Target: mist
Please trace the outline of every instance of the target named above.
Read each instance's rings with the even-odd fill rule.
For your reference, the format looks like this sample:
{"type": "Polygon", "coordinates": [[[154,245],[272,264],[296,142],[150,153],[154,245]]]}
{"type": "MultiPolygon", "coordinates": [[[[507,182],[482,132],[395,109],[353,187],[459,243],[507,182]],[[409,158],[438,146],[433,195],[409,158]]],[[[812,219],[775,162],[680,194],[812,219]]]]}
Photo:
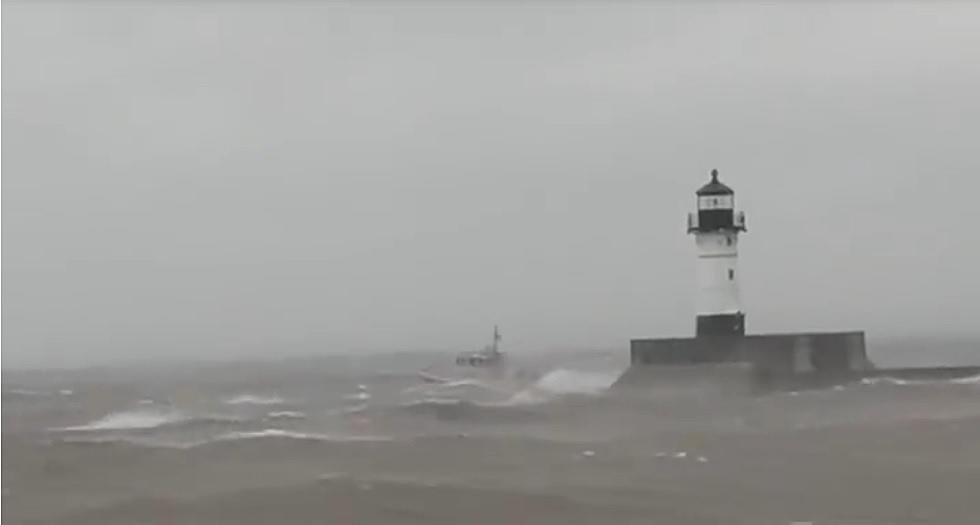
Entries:
{"type": "Polygon", "coordinates": [[[749,332],[864,329],[872,336],[976,334],[980,286],[976,237],[980,123],[980,6],[965,4],[596,4],[562,7],[548,1],[524,6],[362,3],[349,5],[212,2],[180,3],[6,2],[3,7],[3,323],[4,365],[49,365],[169,357],[217,358],[429,349],[466,349],[483,344],[498,323],[511,350],[626,348],[628,339],[693,333],[694,252],[684,227],[696,190],[716,167],[747,215],[748,231],[740,242],[741,291],[749,332]]]}

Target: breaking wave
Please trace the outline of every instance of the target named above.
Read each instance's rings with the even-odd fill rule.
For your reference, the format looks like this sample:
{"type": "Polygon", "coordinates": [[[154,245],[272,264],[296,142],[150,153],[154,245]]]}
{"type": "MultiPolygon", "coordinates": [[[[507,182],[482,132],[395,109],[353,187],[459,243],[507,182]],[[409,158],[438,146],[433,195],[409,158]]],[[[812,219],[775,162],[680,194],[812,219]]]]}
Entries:
{"type": "Polygon", "coordinates": [[[486,381],[475,378],[463,378],[465,379],[449,380],[438,383],[427,383],[406,388],[402,394],[422,393],[431,396],[442,396],[465,395],[469,393],[475,393],[480,392],[499,395],[509,395],[513,394],[515,390],[513,385],[496,384],[491,381],[486,381]]]}
{"type": "Polygon", "coordinates": [[[43,397],[50,397],[54,395],[58,395],[67,397],[74,395],[74,390],[70,389],[60,389],[54,392],[29,389],[14,388],[7,390],[3,390],[3,396],[26,398],[43,397]]]}
{"type": "Polygon", "coordinates": [[[303,412],[297,411],[273,411],[266,414],[266,419],[304,419],[308,416],[303,412]]]}
{"type": "Polygon", "coordinates": [[[274,405],[283,404],[286,402],[283,398],[276,396],[245,394],[241,394],[224,400],[224,403],[230,405],[274,405]]]}
{"type": "Polygon", "coordinates": [[[532,388],[548,393],[561,395],[576,394],[583,394],[592,395],[604,392],[618,379],[620,373],[614,372],[589,372],[560,368],[546,374],[536,381],[532,388]]]}
{"type": "Polygon", "coordinates": [[[617,380],[619,374],[612,372],[589,372],[560,368],[548,373],[539,378],[533,385],[516,393],[502,404],[516,406],[537,404],[547,402],[559,397],[576,395],[585,396],[592,396],[602,394],[617,380]]]}
{"type": "Polygon", "coordinates": [[[591,372],[562,368],[557,368],[543,375],[525,386],[468,378],[432,385],[426,385],[427,397],[400,405],[400,409],[413,413],[433,415],[441,419],[480,419],[523,420],[543,415],[536,407],[565,397],[578,396],[594,396],[605,392],[616,380],[619,374],[614,372],[591,372]],[[477,400],[461,396],[467,388],[498,394],[496,400],[477,400]]]}
{"type": "Polygon", "coordinates": [[[467,378],[458,380],[448,381],[437,385],[440,387],[448,389],[453,388],[469,387],[486,388],[490,388],[491,386],[486,384],[478,379],[472,378],[467,378]]]}
{"type": "Polygon", "coordinates": [[[912,380],[886,376],[867,378],[861,380],[861,384],[870,386],[879,385],[895,385],[902,386],[925,385],[980,385],[980,375],[948,379],[918,379],[912,380]]]}
{"type": "Polygon", "coordinates": [[[370,442],[389,441],[392,439],[386,436],[368,435],[338,435],[293,431],[274,428],[261,429],[263,430],[232,432],[217,437],[201,444],[229,441],[269,438],[280,438],[315,441],[346,442],[355,442],[366,441],[370,442]]]}
{"type": "Polygon", "coordinates": [[[954,384],[963,384],[980,385],[980,375],[971,376],[949,380],[948,382],[954,384]]]}
{"type": "Polygon", "coordinates": [[[362,391],[355,394],[348,394],[343,396],[344,399],[348,401],[366,401],[371,399],[371,394],[367,392],[362,391]]]}
{"type": "Polygon", "coordinates": [[[392,437],[377,435],[341,435],[294,431],[273,428],[261,429],[263,430],[230,432],[201,440],[192,441],[154,438],[142,436],[112,434],[108,435],[78,435],[59,438],[56,442],[72,445],[128,445],[140,447],[185,450],[215,445],[228,444],[236,442],[268,440],[295,440],[336,443],[379,442],[394,441],[392,437]]]}
{"type": "Polygon", "coordinates": [[[222,424],[238,422],[242,420],[233,417],[212,415],[202,416],[191,416],[177,410],[161,410],[143,409],[112,413],[91,422],[82,425],[63,427],[54,430],[73,432],[113,431],[130,430],[142,430],[173,426],[183,426],[195,424],[222,424]]]}
{"type": "Polygon", "coordinates": [[[86,424],[66,427],[59,430],[72,431],[128,430],[154,428],[183,421],[187,417],[178,411],[135,410],[112,413],[86,424]]]}
{"type": "Polygon", "coordinates": [[[13,388],[15,389],[3,390],[3,396],[6,397],[8,396],[13,397],[30,398],[37,397],[48,397],[51,393],[35,390],[29,389],[25,389],[13,388]]]}

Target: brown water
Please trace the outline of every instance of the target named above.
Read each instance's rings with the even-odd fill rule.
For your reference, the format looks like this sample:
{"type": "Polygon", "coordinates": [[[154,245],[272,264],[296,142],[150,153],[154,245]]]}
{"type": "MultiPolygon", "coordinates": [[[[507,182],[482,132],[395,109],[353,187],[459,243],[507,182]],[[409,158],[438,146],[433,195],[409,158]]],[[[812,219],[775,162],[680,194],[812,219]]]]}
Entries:
{"type": "Polygon", "coordinates": [[[692,392],[675,395],[620,396],[605,389],[623,366],[619,354],[586,358],[551,357],[534,364],[539,376],[525,383],[466,380],[447,385],[426,385],[414,373],[433,359],[430,355],[207,365],[177,365],[72,371],[3,372],[3,509],[8,523],[121,524],[150,523],[517,523],[820,524],[979,523],[980,514],[980,385],[975,381],[904,383],[884,379],[830,390],[753,396],[729,396],[692,392]]]}

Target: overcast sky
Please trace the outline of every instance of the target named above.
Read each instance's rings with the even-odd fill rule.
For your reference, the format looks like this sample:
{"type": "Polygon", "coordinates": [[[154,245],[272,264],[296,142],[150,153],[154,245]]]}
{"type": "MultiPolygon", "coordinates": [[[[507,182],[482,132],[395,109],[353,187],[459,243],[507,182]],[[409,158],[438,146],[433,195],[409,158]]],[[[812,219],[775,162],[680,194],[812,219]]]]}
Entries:
{"type": "Polygon", "coordinates": [[[717,167],[747,216],[749,231],[740,241],[741,288],[749,332],[864,328],[873,336],[980,332],[980,3],[787,3],[778,7],[743,4],[597,3],[573,9],[550,1],[522,8],[430,3],[411,8],[362,1],[359,7],[222,2],[3,3],[3,364],[104,362],[135,357],[261,355],[432,348],[469,350],[484,343],[498,322],[511,350],[628,346],[630,337],[692,335],[694,323],[694,250],[683,227],[698,188],[717,167]]]}

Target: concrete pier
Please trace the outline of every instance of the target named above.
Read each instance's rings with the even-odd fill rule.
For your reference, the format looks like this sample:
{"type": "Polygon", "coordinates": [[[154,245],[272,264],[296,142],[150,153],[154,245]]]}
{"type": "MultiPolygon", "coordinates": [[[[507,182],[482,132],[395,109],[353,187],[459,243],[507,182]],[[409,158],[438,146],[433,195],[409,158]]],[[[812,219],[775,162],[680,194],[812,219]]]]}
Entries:
{"type": "Polygon", "coordinates": [[[731,377],[731,371],[736,370],[757,389],[814,387],[844,382],[863,377],[875,369],[867,357],[864,332],[806,332],[802,333],[748,335],[742,336],[705,336],[688,338],[635,339],[631,341],[631,369],[618,384],[649,382],[657,377],[697,375],[703,373],[717,377],[717,370],[727,370],[726,376],[731,377]],[[745,366],[739,368],[717,366],[737,363],[745,366]],[[644,373],[631,370],[636,368],[647,369],[644,373]]]}

